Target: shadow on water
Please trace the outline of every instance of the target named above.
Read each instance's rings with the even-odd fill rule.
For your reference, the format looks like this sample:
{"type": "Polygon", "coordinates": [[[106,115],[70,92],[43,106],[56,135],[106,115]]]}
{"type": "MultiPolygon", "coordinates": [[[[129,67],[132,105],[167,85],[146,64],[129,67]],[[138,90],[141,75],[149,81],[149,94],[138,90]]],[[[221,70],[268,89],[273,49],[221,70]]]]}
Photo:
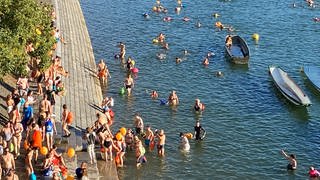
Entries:
{"type": "Polygon", "coordinates": [[[235,64],[229,61],[227,57],[225,57],[226,62],[228,63],[230,68],[232,71],[247,72],[249,69],[249,64],[235,64]]]}
{"type": "Polygon", "coordinates": [[[276,93],[277,98],[283,103],[283,105],[295,118],[300,120],[305,121],[309,120],[310,117],[308,111],[308,107],[300,106],[299,106],[292,104],[289,100],[284,97],[278,89],[276,85],[271,81],[270,82],[270,87],[272,87],[272,90],[275,95],[276,93]]]}
{"type": "Polygon", "coordinates": [[[318,89],[314,86],[313,86],[312,82],[305,77],[304,78],[304,84],[307,88],[309,92],[310,91],[314,97],[315,97],[317,98],[313,98],[318,102],[320,102],[320,93],[318,89]]]}

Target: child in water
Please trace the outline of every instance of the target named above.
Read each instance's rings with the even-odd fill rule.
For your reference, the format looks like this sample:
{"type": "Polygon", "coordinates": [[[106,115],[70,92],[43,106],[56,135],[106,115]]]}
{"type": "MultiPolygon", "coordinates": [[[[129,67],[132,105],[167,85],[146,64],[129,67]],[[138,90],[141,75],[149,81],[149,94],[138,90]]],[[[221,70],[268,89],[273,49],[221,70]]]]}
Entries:
{"type": "Polygon", "coordinates": [[[157,99],[158,98],[158,94],[157,91],[153,90],[150,95],[152,99],[157,99]]]}

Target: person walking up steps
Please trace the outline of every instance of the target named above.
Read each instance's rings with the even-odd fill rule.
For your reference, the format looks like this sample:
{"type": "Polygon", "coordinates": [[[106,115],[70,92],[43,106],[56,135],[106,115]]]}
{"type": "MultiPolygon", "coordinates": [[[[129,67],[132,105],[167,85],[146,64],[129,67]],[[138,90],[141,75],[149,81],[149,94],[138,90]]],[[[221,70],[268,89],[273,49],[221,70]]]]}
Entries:
{"type": "Polygon", "coordinates": [[[54,140],[53,135],[55,134],[56,136],[57,132],[56,127],[54,119],[51,118],[49,113],[47,111],[46,115],[45,126],[43,126],[43,132],[46,132],[42,135],[46,137],[42,139],[46,139],[47,146],[49,151],[52,149],[53,143],[53,138],[54,140]]]}
{"type": "Polygon", "coordinates": [[[64,135],[61,137],[70,137],[71,134],[68,128],[68,125],[72,125],[71,124],[73,120],[73,116],[72,112],[71,112],[67,109],[67,105],[65,103],[63,106],[62,121],[62,127],[64,135]]]}

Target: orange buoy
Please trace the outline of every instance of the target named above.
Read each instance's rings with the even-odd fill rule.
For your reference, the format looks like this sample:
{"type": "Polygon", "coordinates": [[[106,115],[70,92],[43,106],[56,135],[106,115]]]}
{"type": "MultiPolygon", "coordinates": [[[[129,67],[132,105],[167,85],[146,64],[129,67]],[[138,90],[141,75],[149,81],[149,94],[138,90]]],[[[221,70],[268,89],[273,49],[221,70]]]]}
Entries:
{"type": "Polygon", "coordinates": [[[70,158],[74,157],[75,153],[75,152],[74,148],[70,147],[67,152],[68,157],[70,158]]]}

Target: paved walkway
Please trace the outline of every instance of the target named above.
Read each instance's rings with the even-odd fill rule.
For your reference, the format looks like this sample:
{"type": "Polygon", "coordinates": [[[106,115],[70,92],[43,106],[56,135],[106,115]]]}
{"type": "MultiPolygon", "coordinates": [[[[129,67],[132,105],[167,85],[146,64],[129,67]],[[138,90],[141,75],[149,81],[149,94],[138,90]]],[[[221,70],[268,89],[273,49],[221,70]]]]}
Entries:
{"type": "MultiPolygon", "coordinates": [[[[58,18],[57,25],[65,40],[66,44],[59,44],[57,54],[61,57],[64,68],[69,71],[69,77],[63,79],[67,92],[65,97],[58,98],[55,107],[55,113],[57,117],[61,117],[63,103],[67,105],[70,111],[74,113],[74,119],[72,131],[72,136],[68,140],[68,146],[72,146],[79,151],[85,148],[81,136],[85,128],[92,125],[96,119],[96,114],[99,110],[98,106],[102,100],[102,95],[100,83],[96,76],[96,66],[91,43],[82,11],[78,0],[65,0],[63,1],[53,0],[58,18]]],[[[73,168],[79,167],[80,163],[89,159],[88,153],[78,152],[75,160],[68,163],[68,167],[71,172],[73,168]]],[[[104,165],[108,168],[107,172],[102,172],[108,177],[101,177],[100,179],[118,179],[117,171],[114,162],[110,162],[104,165]]],[[[94,165],[89,165],[89,179],[99,179],[99,170],[96,164],[94,165]]]]}

